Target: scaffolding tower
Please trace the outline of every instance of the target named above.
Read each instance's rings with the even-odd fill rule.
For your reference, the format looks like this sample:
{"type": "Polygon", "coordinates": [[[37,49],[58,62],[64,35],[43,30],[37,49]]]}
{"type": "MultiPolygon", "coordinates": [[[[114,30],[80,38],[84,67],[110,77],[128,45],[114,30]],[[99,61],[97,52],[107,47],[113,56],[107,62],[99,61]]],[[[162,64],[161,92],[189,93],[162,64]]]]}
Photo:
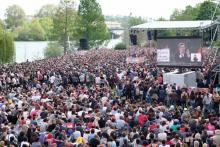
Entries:
{"type": "Polygon", "coordinates": [[[209,70],[210,76],[211,76],[210,79],[212,79],[212,83],[211,83],[213,86],[215,82],[217,77],[218,77],[218,84],[220,84],[220,46],[214,46],[214,41],[217,36],[217,38],[218,42],[220,39],[220,16],[218,16],[216,20],[214,20],[218,9],[219,9],[220,4],[220,0],[215,0],[216,4],[216,7],[212,17],[212,23],[217,26],[216,27],[213,36],[212,36],[210,48],[211,48],[208,59],[207,58],[206,64],[209,70]]]}

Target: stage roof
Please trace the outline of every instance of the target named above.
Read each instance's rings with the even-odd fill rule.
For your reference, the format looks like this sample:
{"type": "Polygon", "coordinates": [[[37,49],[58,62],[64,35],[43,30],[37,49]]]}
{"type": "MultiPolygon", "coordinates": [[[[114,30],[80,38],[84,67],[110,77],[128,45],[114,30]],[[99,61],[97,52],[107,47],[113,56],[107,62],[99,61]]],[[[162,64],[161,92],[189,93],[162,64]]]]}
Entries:
{"type": "Polygon", "coordinates": [[[160,30],[177,29],[203,29],[211,26],[212,25],[212,21],[210,20],[205,20],[201,21],[155,21],[149,22],[135,26],[134,26],[129,29],[134,30],[160,30]]]}

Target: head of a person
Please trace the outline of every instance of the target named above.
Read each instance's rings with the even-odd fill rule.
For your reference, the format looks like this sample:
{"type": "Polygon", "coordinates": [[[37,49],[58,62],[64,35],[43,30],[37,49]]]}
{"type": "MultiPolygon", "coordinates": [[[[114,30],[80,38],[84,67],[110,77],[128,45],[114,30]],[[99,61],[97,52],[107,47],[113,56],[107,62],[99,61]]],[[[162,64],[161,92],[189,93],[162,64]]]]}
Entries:
{"type": "Polygon", "coordinates": [[[94,134],[95,132],[95,130],[93,129],[91,129],[91,134],[94,134]]]}
{"type": "Polygon", "coordinates": [[[178,50],[180,54],[185,54],[186,52],[186,47],[184,43],[179,43],[178,46],[178,50]]]}

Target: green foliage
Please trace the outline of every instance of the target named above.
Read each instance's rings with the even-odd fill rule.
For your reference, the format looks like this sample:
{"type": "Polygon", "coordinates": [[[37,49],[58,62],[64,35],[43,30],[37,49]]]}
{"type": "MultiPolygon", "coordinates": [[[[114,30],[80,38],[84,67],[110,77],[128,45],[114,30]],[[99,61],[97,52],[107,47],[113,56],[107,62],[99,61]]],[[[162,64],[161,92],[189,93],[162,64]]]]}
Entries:
{"type": "Polygon", "coordinates": [[[32,20],[30,27],[30,34],[29,34],[31,39],[36,41],[40,41],[44,40],[45,33],[44,30],[41,25],[39,21],[39,19],[36,19],[32,20]]]}
{"type": "Polygon", "coordinates": [[[166,19],[162,17],[161,17],[156,21],[166,21],[166,19]]]}
{"type": "Polygon", "coordinates": [[[220,39],[216,40],[213,44],[214,44],[214,46],[220,47],[220,39]]]}
{"type": "Polygon", "coordinates": [[[24,23],[22,27],[19,27],[15,29],[13,33],[14,33],[15,40],[18,41],[28,41],[32,40],[30,37],[30,24],[26,23],[24,23]]]}
{"type": "Polygon", "coordinates": [[[65,35],[65,30],[66,28],[67,35],[67,37],[68,35],[70,40],[76,40],[77,36],[77,32],[76,27],[77,27],[76,23],[78,22],[78,18],[77,13],[74,7],[73,2],[73,1],[66,2],[66,4],[64,0],[62,0],[56,13],[54,18],[53,19],[53,25],[54,23],[53,32],[53,36],[54,40],[58,40],[61,44],[63,46],[65,46],[65,40],[67,40],[66,36],[65,35]],[[66,19],[67,20],[67,24],[66,21],[66,19]],[[67,19],[66,18],[67,16],[67,19]]]}
{"type": "Polygon", "coordinates": [[[44,51],[44,55],[46,58],[53,57],[57,56],[62,55],[63,51],[63,49],[58,42],[50,42],[47,47],[44,51]]]}
{"type": "MultiPolygon", "coordinates": [[[[199,4],[194,7],[190,6],[186,6],[184,10],[181,10],[175,9],[170,18],[172,20],[178,21],[197,20],[208,20],[212,19],[212,15],[213,15],[216,8],[216,4],[209,0],[207,0],[202,3],[199,4]]],[[[168,30],[170,31],[164,30],[166,31],[161,31],[159,32],[161,36],[175,36],[177,33],[181,35],[182,36],[194,36],[198,35],[198,32],[194,30],[193,31],[189,30],[190,31],[182,30],[184,31],[178,30],[180,31],[174,30],[168,30]]],[[[217,9],[217,13],[215,14],[214,19],[216,19],[216,16],[220,14],[220,9],[217,9]]]]}
{"type": "Polygon", "coordinates": [[[58,8],[57,7],[57,6],[52,4],[49,4],[42,6],[40,10],[39,11],[36,16],[39,17],[46,17],[53,18],[54,17],[56,13],[58,8]]]}
{"type": "Polygon", "coordinates": [[[22,26],[25,20],[25,13],[24,11],[20,6],[16,5],[11,5],[13,6],[9,6],[6,10],[5,17],[6,15],[6,21],[5,19],[8,28],[13,29],[18,28],[16,27],[22,26]]]}
{"type": "Polygon", "coordinates": [[[54,37],[53,30],[54,27],[53,18],[49,17],[42,17],[40,18],[39,19],[40,24],[44,31],[44,39],[47,40],[54,40],[53,35],[54,37]]]}
{"type": "MultiPolygon", "coordinates": [[[[199,9],[198,14],[196,19],[199,20],[211,20],[214,12],[216,8],[216,4],[209,0],[206,0],[206,1],[200,4],[198,8],[199,9]]],[[[217,11],[216,15],[215,13],[214,19],[216,19],[216,16],[220,14],[220,10],[218,6],[217,11]]]]}
{"type": "Polygon", "coordinates": [[[97,0],[80,0],[80,6],[79,4],[78,14],[80,18],[79,21],[78,28],[79,34],[79,38],[86,38],[89,42],[89,46],[92,47],[98,46],[102,44],[105,40],[109,39],[110,36],[106,25],[105,22],[104,16],[102,15],[102,11],[100,5],[95,1],[97,0]]]}
{"type": "MultiPolygon", "coordinates": [[[[209,0],[207,0],[202,3],[199,4],[194,7],[190,6],[186,6],[184,10],[181,10],[175,9],[170,18],[171,20],[175,20],[177,21],[182,20],[180,21],[187,20],[208,20],[212,19],[213,14],[216,8],[216,4],[209,0]]],[[[214,17],[215,20],[216,18],[216,16],[220,14],[220,10],[218,7],[217,12],[214,17]]]]}
{"type": "Polygon", "coordinates": [[[125,50],[127,48],[125,43],[119,43],[115,45],[115,50],[125,50]]]}
{"type": "Polygon", "coordinates": [[[4,30],[4,28],[0,26],[0,64],[7,63],[12,63],[14,61],[15,53],[14,42],[13,37],[11,33],[6,32],[6,30],[4,30]]]}
{"type": "Polygon", "coordinates": [[[198,13],[199,9],[198,11],[198,6],[194,7],[190,6],[186,6],[184,10],[180,10],[176,9],[174,11],[171,15],[170,19],[173,20],[178,21],[182,21],[186,20],[184,21],[195,20],[197,17],[198,13]]]}
{"type": "Polygon", "coordinates": [[[4,28],[4,23],[0,18],[0,28],[4,28]]]}
{"type": "Polygon", "coordinates": [[[43,29],[45,33],[44,39],[47,40],[51,40],[49,41],[56,40],[54,37],[54,25],[53,20],[58,10],[58,6],[52,4],[48,4],[43,6],[42,6],[38,13],[37,12],[36,16],[39,20],[40,24],[43,29]]]}
{"type": "Polygon", "coordinates": [[[128,27],[134,26],[145,23],[145,20],[140,17],[131,17],[128,22],[128,27]]]}

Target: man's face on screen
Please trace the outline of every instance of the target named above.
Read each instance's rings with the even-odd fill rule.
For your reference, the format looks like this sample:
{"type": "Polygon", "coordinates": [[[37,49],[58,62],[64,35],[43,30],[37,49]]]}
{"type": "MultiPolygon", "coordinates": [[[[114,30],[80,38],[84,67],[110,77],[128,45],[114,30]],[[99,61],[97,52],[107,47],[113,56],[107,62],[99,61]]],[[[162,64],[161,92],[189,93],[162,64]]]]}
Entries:
{"type": "Polygon", "coordinates": [[[179,50],[180,54],[185,54],[186,52],[186,48],[184,44],[183,44],[179,46],[179,50]]]}

